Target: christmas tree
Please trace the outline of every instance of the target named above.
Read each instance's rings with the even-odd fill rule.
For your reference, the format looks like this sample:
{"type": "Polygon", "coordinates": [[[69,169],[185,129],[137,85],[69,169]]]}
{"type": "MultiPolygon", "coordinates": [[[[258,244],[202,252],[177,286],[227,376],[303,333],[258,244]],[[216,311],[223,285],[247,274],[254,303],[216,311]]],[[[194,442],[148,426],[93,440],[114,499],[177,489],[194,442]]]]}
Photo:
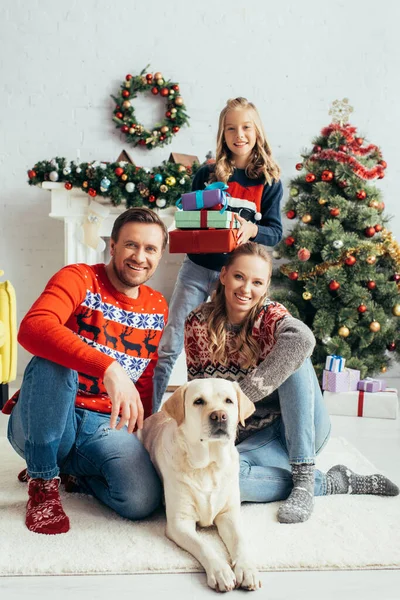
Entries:
{"type": "Polygon", "coordinates": [[[384,203],[374,181],[384,177],[386,165],[378,146],[367,143],[347,121],[352,108],[346,99],[334,102],[329,113],[333,116],[332,121],[313,141],[312,150],[302,153],[302,161],[295,165],[300,174],[291,180],[289,198],[284,207],[285,216],[296,221],[293,228],[274,250],[274,257],[288,259],[274,274],[271,295],[311,328],[317,341],[312,360],[318,375],[322,373],[327,355],[342,355],[346,360],[346,366],[360,370],[363,377],[385,372],[392,361],[400,359],[400,247],[386,227],[389,219],[384,213],[384,203]]]}

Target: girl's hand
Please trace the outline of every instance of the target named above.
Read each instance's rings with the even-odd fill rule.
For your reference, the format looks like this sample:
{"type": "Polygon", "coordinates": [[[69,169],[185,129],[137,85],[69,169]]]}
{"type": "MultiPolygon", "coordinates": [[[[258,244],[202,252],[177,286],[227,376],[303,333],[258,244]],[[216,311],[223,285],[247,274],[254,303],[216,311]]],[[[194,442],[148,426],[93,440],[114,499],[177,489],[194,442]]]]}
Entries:
{"type": "Polygon", "coordinates": [[[241,226],[238,232],[237,241],[238,245],[244,244],[250,239],[255,237],[258,233],[258,226],[255,224],[248,221],[239,215],[235,214],[235,218],[239,222],[241,226]]]}

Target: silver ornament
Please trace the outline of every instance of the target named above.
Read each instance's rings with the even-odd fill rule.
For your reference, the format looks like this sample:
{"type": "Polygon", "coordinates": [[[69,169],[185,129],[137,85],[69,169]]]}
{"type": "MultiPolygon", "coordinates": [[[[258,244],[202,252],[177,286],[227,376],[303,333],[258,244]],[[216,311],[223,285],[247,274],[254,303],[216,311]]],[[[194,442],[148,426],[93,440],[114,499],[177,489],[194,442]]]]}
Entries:
{"type": "Polygon", "coordinates": [[[336,240],[333,242],[333,246],[335,249],[339,249],[343,247],[343,241],[341,240],[336,240]]]}
{"type": "Polygon", "coordinates": [[[65,167],[63,170],[63,174],[65,175],[69,175],[71,172],[71,168],[69,167],[65,167]]]}
{"type": "Polygon", "coordinates": [[[131,193],[133,192],[135,188],[135,184],[132,182],[128,182],[125,186],[125,190],[129,193],[131,193]]]}
{"type": "Polygon", "coordinates": [[[324,345],[326,345],[330,342],[332,338],[329,336],[323,336],[325,337],[321,339],[323,340],[321,340],[324,345]]]}
{"type": "Polygon", "coordinates": [[[183,178],[178,182],[182,185],[186,184],[185,183],[185,178],[183,178]]]}
{"type": "Polygon", "coordinates": [[[273,258],[278,259],[282,258],[281,257],[281,255],[279,251],[275,250],[273,250],[272,254],[273,258]]]}
{"type": "Polygon", "coordinates": [[[51,171],[49,175],[49,179],[53,182],[57,182],[59,178],[58,172],[56,171],[51,171]]]}
{"type": "Polygon", "coordinates": [[[77,174],[81,173],[82,169],[79,167],[76,168],[76,173],[79,173],[77,174]]]}
{"type": "Polygon", "coordinates": [[[156,200],[156,204],[159,208],[163,208],[166,204],[166,200],[164,198],[160,198],[156,200]]]}

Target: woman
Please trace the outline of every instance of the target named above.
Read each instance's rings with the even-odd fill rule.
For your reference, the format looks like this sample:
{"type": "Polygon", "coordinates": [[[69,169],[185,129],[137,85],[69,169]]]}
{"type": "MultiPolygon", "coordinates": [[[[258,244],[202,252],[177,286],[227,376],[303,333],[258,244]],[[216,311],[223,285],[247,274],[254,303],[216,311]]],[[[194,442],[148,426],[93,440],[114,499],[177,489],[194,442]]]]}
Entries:
{"type": "Polygon", "coordinates": [[[342,493],[387,495],[392,496],[399,494],[398,487],[382,475],[359,476],[343,465],[333,466],[326,474],[315,469],[315,457],[327,442],[330,432],[330,421],[310,358],[315,344],[314,336],[308,327],[290,315],[285,307],[266,298],[272,271],[271,257],[265,247],[253,242],[248,242],[237,247],[222,268],[217,288],[209,303],[203,303],[187,317],[185,324],[185,346],[189,379],[211,377],[220,377],[239,382],[241,389],[256,405],[256,411],[238,431],[238,449],[240,456],[241,501],[266,502],[285,500],[278,510],[278,521],[285,523],[305,522],[313,512],[314,496],[342,493]]]}

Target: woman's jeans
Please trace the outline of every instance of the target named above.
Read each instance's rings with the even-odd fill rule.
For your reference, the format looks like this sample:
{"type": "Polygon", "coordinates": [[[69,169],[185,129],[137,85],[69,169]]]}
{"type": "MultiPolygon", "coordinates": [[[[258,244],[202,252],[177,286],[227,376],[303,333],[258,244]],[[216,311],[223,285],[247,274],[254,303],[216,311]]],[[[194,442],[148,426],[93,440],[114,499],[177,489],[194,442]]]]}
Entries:
{"type": "Polygon", "coordinates": [[[161,500],[161,483],[147,452],[134,434],[129,434],[126,427],[119,430],[109,428],[110,415],[77,408],[75,402],[78,386],[77,373],[45,359],[34,357],[27,366],[18,400],[11,414],[8,429],[8,439],[18,454],[26,460],[29,477],[48,479],[58,476],[60,471],[77,476],[84,490],[92,494],[123,517],[130,519],[144,518],[156,509],[161,500]]]}
{"type": "MultiPolygon", "coordinates": [[[[254,433],[237,446],[240,457],[240,480],[241,500],[253,502],[271,502],[285,499],[289,496],[292,486],[291,464],[314,463],[316,454],[320,452],[328,440],[330,433],[330,420],[313,366],[310,359],[306,359],[302,366],[289,377],[278,389],[281,415],[272,425],[254,433]]],[[[326,475],[316,469],[315,474],[315,496],[326,495],[326,475]]]]}
{"type": "Polygon", "coordinates": [[[168,322],[164,330],[158,350],[158,359],[153,378],[153,412],[157,412],[161,405],[163,396],[166,390],[173,367],[182,351],[184,343],[184,326],[185,320],[189,313],[208,298],[216,282],[219,278],[220,272],[211,270],[194,263],[186,256],[180,269],[169,306],[169,315],[168,322]]]}

